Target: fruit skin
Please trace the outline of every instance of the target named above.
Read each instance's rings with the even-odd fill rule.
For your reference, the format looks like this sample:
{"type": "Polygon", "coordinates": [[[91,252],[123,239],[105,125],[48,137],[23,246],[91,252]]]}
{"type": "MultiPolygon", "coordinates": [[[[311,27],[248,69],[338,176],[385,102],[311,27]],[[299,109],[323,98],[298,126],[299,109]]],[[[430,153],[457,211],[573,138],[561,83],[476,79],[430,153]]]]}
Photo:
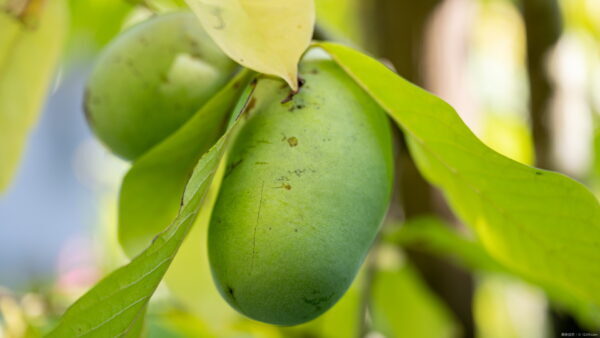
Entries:
{"type": "Polygon", "coordinates": [[[235,63],[226,57],[207,35],[194,15],[188,12],[177,12],[156,17],[134,26],[116,38],[101,54],[89,78],[85,100],[86,116],[95,134],[115,153],[124,158],[133,160],[167,137],[184,123],[226,83],[236,68],[235,63]]]}
{"type": "Polygon", "coordinates": [[[260,80],[257,92],[272,92],[265,98],[259,98],[255,112],[241,131],[232,147],[225,175],[209,228],[209,260],[217,288],[230,305],[250,318],[277,325],[294,325],[313,319],[327,310],[342,296],[353,280],[371,245],[387,210],[393,180],[392,149],[389,124],[384,112],[331,60],[302,62],[300,72],[305,84],[291,102],[280,103],[290,93],[282,81],[271,79],[260,80]]]}

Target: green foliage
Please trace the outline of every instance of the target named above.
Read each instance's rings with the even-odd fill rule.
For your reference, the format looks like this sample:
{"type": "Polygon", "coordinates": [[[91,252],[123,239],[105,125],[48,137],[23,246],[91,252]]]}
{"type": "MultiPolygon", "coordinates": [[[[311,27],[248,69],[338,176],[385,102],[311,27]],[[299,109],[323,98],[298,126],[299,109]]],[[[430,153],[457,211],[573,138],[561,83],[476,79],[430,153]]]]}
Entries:
{"type": "Polygon", "coordinates": [[[582,326],[592,329],[600,328],[600,308],[588,299],[582,299],[574,298],[564,291],[556,288],[551,285],[534,280],[516,270],[501,264],[489,255],[483,246],[477,240],[469,239],[455,231],[437,217],[422,217],[413,219],[407,222],[398,230],[386,236],[387,241],[415,250],[423,251],[434,254],[442,258],[448,259],[461,266],[482,275],[501,275],[520,278],[528,282],[535,283],[545,291],[550,299],[555,302],[558,307],[566,310],[576,317],[582,326]]]}
{"type": "MultiPolygon", "coordinates": [[[[173,223],[153,240],[151,245],[128,264],[112,273],[96,285],[69,308],[63,316],[57,327],[48,335],[52,337],[90,336],[95,337],[118,336],[135,336],[139,332],[147,304],[160,282],[194,221],[220,161],[231,132],[237,123],[240,109],[236,109],[229,123],[227,132],[221,137],[209,151],[202,156],[195,167],[186,187],[179,212],[173,223]]],[[[245,104],[250,94],[248,89],[240,102],[245,104]]]]}
{"type": "MultiPolygon", "coordinates": [[[[442,189],[454,211],[473,229],[478,241],[465,239],[434,220],[425,218],[389,237],[405,247],[425,242],[429,250],[449,255],[472,269],[512,274],[541,286],[550,296],[592,326],[599,322],[600,293],[600,208],[597,199],[580,184],[562,175],[525,166],[492,151],[474,136],[448,104],[399,77],[376,61],[345,46],[318,42],[368,95],[344,77],[344,84],[311,81],[325,70],[319,67],[304,72],[305,87],[287,103],[279,103],[290,94],[281,81],[267,78],[261,82],[267,93],[265,102],[258,93],[250,105],[262,113],[250,119],[229,159],[226,177],[211,229],[210,256],[217,284],[224,297],[236,308],[253,317],[274,323],[293,324],[318,316],[342,296],[357,271],[376,232],[387,203],[391,173],[388,155],[389,134],[382,120],[370,131],[372,118],[360,110],[378,111],[371,98],[390,114],[404,132],[412,154],[425,178],[442,189]],[[299,155],[310,136],[325,142],[357,142],[356,146],[335,144],[299,155]],[[288,308],[283,315],[278,304],[283,302],[288,308]],[[338,114],[332,121],[325,114],[338,114]]],[[[137,336],[142,332],[147,304],[187,235],[204,200],[237,118],[231,120],[223,135],[229,113],[253,74],[243,71],[199,110],[191,110],[192,118],[180,128],[173,127],[158,138],[162,141],[138,158],[122,183],[119,216],[119,237],[129,255],[140,254],[92,288],[68,310],[51,336],[137,336]]],[[[398,271],[383,270],[375,275],[372,304],[374,328],[389,335],[453,335],[455,328],[450,317],[431,296],[409,268],[398,271]]],[[[284,63],[278,65],[276,51],[286,46],[271,46],[272,36],[261,54],[254,55],[256,44],[236,56],[250,54],[265,73],[278,74],[294,86],[295,71],[290,70],[309,31],[302,24],[284,63]]],[[[0,108],[7,102],[4,70],[20,67],[3,67],[12,54],[0,55],[0,108]]],[[[340,313],[345,319],[357,310],[358,297],[355,292],[340,313]]],[[[239,45],[246,35],[237,30],[224,37],[229,47],[239,45]]],[[[304,24],[314,19],[305,11],[293,17],[304,24]]],[[[112,112],[123,109],[130,97],[107,109],[112,112]]],[[[257,17],[261,24],[272,28],[271,16],[257,17]]],[[[288,15],[276,15],[278,24],[289,25],[288,15]]],[[[117,85],[121,70],[107,76],[117,85]]],[[[0,46],[9,45],[5,37],[21,35],[1,35],[0,46]]],[[[310,324],[305,332],[324,332],[310,324]]],[[[178,75],[190,76],[186,67],[178,75]]],[[[144,121],[133,123],[138,130],[144,121]]],[[[0,142],[0,148],[12,143],[0,142]]]]}
{"type": "Polygon", "coordinates": [[[414,218],[401,225],[398,230],[386,236],[386,240],[393,243],[416,250],[432,253],[453,261],[474,271],[485,271],[492,272],[507,273],[506,269],[491,257],[479,243],[473,240],[468,239],[453,230],[440,219],[432,216],[426,217],[414,218]]]}
{"type": "Polygon", "coordinates": [[[582,303],[590,302],[600,307],[600,264],[600,207],[596,198],[581,184],[563,175],[522,165],[491,150],[475,137],[450,106],[440,99],[409,83],[375,60],[344,46],[328,43],[319,43],[390,115],[404,131],[412,154],[425,177],[443,190],[454,211],[473,228],[484,247],[495,260],[530,280],[568,298],[576,299],[582,303]]]}
{"type": "Polygon", "coordinates": [[[225,302],[218,292],[213,283],[207,255],[207,237],[209,221],[223,173],[225,163],[222,163],[208,192],[195,224],[183,243],[169,270],[164,279],[170,293],[178,303],[203,321],[206,327],[212,331],[213,335],[223,337],[232,335],[233,325],[241,320],[241,316],[225,302]]]}
{"type": "Polygon", "coordinates": [[[211,221],[208,240],[210,262],[217,287],[228,302],[239,311],[256,320],[283,325],[295,325],[313,319],[327,310],[342,296],[354,278],[374,239],[387,210],[393,178],[391,138],[389,124],[383,111],[330,59],[301,62],[300,71],[304,84],[299,93],[285,101],[290,94],[283,81],[271,79],[261,80],[257,87],[256,110],[238,136],[229,156],[228,164],[211,221]]]}
{"type": "Polygon", "coordinates": [[[374,330],[382,333],[387,337],[458,337],[458,328],[452,315],[442,302],[433,294],[410,266],[406,265],[397,270],[390,270],[384,269],[377,272],[373,278],[371,305],[374,330]]]}
{"type": "Polygon", "coordinates": [[[168,138],[135,161],[122,183],[119,202],[119,240],[126,252],[132,257],[146,247],[152,238],[169,224],[177,214],[184,189],[189,178],[189,174],[199,158],[214,142],[221,134],[228,114],[232,109],[236,99],[249,81],[252,74],[244,69],[223,90],[216,95],[181,128],[168,138]]]}
{"type": "MultiPolygon", "coordinates": [[[[87,85],[85,100],[86,117],[95,134],[116,154],[127,159],[136,159],[169,136],[187,121],[218,91],[226,84],[235,69],[235,63],[226,57],[210,39],[191,12],[179,12],[156,16],[132,27],[112,41],[98,58],[87,85]]],[[[206,133],[213,133],[214,126],[208,125],[202,131],[206,133]]]]}
{"type": "Polygon", "coordinates": [[[17,167],[30,130],[37,120],[48,91],[52,77],[55,73],[59,57],[66,34],[68,23],[68,10],[64,0],[56,0],[50,1],[38,11],[31,13],[27,20],[8,14],[4,9],[9,3],[5,0],[0,0],[0,49],[0,191],[4,190],[8,185],[17,167]]]}

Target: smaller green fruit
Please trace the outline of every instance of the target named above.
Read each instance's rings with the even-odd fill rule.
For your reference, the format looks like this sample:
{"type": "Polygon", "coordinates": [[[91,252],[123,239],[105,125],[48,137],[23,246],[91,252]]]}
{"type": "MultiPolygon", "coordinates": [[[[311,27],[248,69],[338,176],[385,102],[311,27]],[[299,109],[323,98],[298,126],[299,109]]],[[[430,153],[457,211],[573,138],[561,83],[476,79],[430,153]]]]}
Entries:
{"type": "Polygon", "coordinates": [[[101,54],[89,79],[85,100],[85,108],[88,121],[96,135],[116,154],[132,161],[166,138],[183,124],[227,82],[236,67],[235,63],[226,57],[207,35],[194,15],[188,12],[179,12],[156,17],[136,25],[115,39],[101,54]]]}

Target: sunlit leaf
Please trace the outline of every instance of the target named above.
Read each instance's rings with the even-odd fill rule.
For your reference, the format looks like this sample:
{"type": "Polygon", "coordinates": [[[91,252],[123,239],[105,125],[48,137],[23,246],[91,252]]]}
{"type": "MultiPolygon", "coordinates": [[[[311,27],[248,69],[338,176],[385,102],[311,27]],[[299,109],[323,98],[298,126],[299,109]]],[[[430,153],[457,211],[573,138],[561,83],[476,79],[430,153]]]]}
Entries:
{"type": "MultiPolygon", "coordinates": [[[[156,237],[150,246],[128,264],[113,272],[97,284],[69,308],[62,317],[58,325],[48,336],[52,337],[78,337],[82,336],[99,337],[112,337],[131,336],[134,329],[139,329],[139,321],[143,319],[146,306],[163,277],[195,220],[210,184],[220,162],[231,132],[237,123],[240,109],[236,109],[230,121],[227,132],[221,137],[211,149],[200,158],[187,184],[179,213],[171,225],[156,237]]],[[[240,102],[246,102],[250,93],[248,89],[240,102]]]]}
{"type": "Polygon", "coordinates": [[[458,337],[458,328],[453,317],[442,301],[435,296],[413,270],[408,266],[404,266],[398,270],[382,270],[377,272],[374,277],[372,288],[371,308],[373,321],[373,328],[378,332],[383,333],[385,337],[458,337]]]}
{"type": "Polygon", "coordinates": [[[297,66],[301,56],[309,45],[311,40],[315,18],[315,11],[314,0],[186,0],[191,9],[195,12],[204,28],[225,53],[237,62],[244,66],[262,73],[273,75],[283,78],[294,91],[298,88],[297,73],[297,66]]]}
{"type": "Polygon", "coordinates": [[[244,70],[206,104],[183,126],[165,140],[136,160],[124,179],[121,188],[119,203],[119,240],[128,255],[133,256],[145,248],[157,233],[165,229],[175,217],[180,207],[182,195],[191,172],[199,157],[210,148],[217,138],[222,134],[228,114],[232,110],[237,98],[250,79],[251,72],[244,70]]]}
{"type": "Polygon", "coordinates": [[[472,227],[486,250],[501,264],[537,283],[561,290],[577,299],[589,301],[600,306],[600,206],[596,197],[581,184],[563,175],[526,166],[502,156],[485,146],[466,126],[453,109],[445,102],[401,78],[376,60],[344,46],[328,43],[320,43],[347,72],[382,106],[404,131],[412,154],[420,170],[428,180],[441,188],[453,209],[464,221],[472,227]]]}
{"type": "Polygon", "coordinates": [[[68,14],[65,0],[43,1],[45,5],[36,10],[35,16],[24,22],[5,12],[6,1],[0,1],[0,70],[0,191],[4,190],[8,185],[16,170],[30,130],[36,122],[48,92],[52,77],[54,75],[65,37],[68,24],[68,14]]]}
{"type": "Polygon", "coordinates": [[[534,163],[534,153],[531,134],[526,121],[508,114],[488,113],[485,118],[484,128],[481,135],[483,142],[491,148],[505,156],[527,165],[534,163]]]}
{"type": "Polygon", "coordinates": [[[516,270],[511,269],[501,264],[491,257],[478,241],[466,237],[453,230],[440,219],[432,216],[411,219],[398,229],[385,237],[387,241],[415,250],[427,252],[448,260],[474,272],[478,275],[501,275],[512,278],[517,278],[529,282],[535,283],[545,291],[548,296],[555,304],[555,308],[559,308],[569,312],[577,319],[581,326],[593,329],[600,329],[600,307],[593,304],[590,300],[577,298],[563,289],[558,289],[554,285],[534,280],[516,270]]]}

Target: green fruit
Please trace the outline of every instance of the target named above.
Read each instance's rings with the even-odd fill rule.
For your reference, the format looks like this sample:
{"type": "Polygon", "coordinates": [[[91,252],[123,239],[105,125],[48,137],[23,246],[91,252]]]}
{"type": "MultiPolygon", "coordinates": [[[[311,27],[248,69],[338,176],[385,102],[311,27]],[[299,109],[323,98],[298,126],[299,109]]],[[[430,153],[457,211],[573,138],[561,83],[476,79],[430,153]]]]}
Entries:
{"type": "Polygon", "coordinates": [[[218,200],[214,209],[209,230],[209,258],[215,282],[223,297],[238,311],[256,320],[279,325],[294,325],[313,319],[327,310],[342,296],[353,280],[371,245],[387,210],[392,184],[392,149],[389,125],[385,113],[331,60],[318,60],[301,63],[300,73],[305,82],[299,93],[293,97],[291,102],[281,103],[289,93],[284,83],[274,79],[261,80],[256,92],[272,92],[267,98],[259,98],[255,112],[241,131],[232,147],[218,200]]]}
{"type": "Polygon", "coordinates": [[[94,68],[88,83],[85,106],[88,120],[94,132],[113,152],[127,159],[135,159],[171,134],[183,124],[227,82],[236,66],[231,60],[226,57],[207,35],[194,15],[187,12],[180,12],[156,17],[136,25],[118,37],[103,51],[94,68]]]}

